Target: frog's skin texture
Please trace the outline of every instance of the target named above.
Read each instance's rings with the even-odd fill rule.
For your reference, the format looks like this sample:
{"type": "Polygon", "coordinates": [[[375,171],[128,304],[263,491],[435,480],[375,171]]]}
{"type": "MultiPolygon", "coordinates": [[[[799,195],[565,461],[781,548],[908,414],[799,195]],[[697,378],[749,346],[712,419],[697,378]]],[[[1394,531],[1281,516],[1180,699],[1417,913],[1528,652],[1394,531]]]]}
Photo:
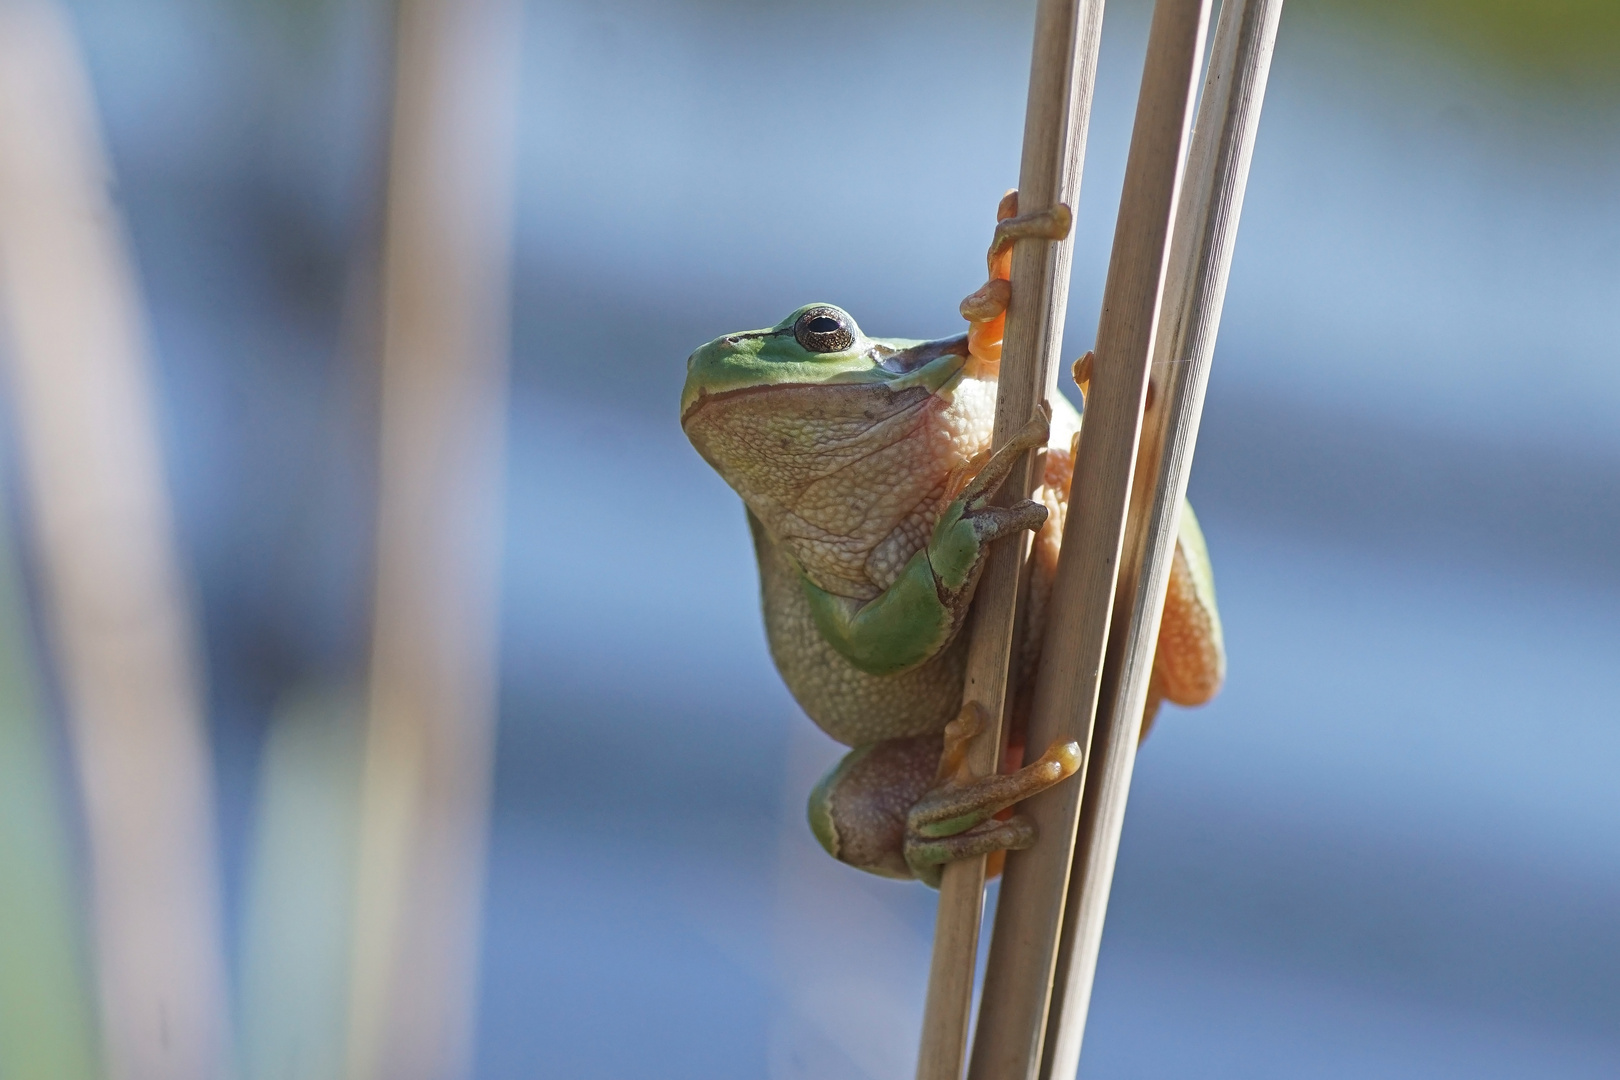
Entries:
{"type": "MultiPolygon", "coordinates": [[[[933,342],[867,338],[846,311],[824,304],[807,305],[769,328],[719,337],[691,354],[681,407],[682,425],[697,450],[743,498],[756,550],[767,634],[773,659],[794,697],[826,734],[853,748],[810,796],[811,829],[833,856],[874,873],[937,882],[944,861],[1031,844],[1034,830],[1023,818],[994,819],[996,813],[1075,772],[1080,748],[1063,743],[1022,769],[974,780],[966,777],[962,750],[982,718],[961,706],[968,634],[961,633],[989,544],[1025,529],[1035,531],[1025,633],[1015,647],[1016,677],[1032,686],[1063,525],[1080,416],[1064,399],[1052,401],[1049,425],[1038,420],[993,456],[990,452],[1009,243],[1000,240],[1016,218],[991,252],[991,282],[962,305],[974,325],[970,335],[933,342]],[[1005,507],[987,503],[1020,454],[1036,450],[1038,484],[1030,501],[1005,507]]],[[[1184,508],[1145,723],[1162,700],[1195,705],[1214,695],[1224,675],[1224,652],[1204,542],[1190,508],[1184,508]]],[[[1011,764],[1022,758],[1022,698],[1012,713],[1011,764]]]]}

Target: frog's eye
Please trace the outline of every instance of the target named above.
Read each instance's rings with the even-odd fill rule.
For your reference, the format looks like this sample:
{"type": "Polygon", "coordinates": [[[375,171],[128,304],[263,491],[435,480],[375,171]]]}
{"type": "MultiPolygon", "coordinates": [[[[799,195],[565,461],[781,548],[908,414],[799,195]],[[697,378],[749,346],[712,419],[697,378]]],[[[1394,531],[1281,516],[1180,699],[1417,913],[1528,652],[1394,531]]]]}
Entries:
{"type": "Polygon", "coordinates": [[[799,317],[794,326],[794,336],[798,343],[808,351],[818,353],[833,353],[848,349],[854,343],[854,332],[848,315],[836,307],[822,306],[809,309],[799,317]]]}

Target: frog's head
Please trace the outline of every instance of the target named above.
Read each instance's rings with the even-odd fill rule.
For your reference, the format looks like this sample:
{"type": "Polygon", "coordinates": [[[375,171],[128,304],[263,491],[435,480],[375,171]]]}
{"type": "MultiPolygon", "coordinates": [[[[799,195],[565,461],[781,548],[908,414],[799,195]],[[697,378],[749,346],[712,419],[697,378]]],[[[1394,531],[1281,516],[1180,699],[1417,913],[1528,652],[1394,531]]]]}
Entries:
{"type": "Polygon", "coordinates": [[[729,334],[708,343],[691,355],[682,402],[681,424],[697,450],[736,491],[773,534],[817,538],[796,543],[795,553],[823,586],[853,596],[868,588],[861,566],[866,554],[939,498],[952,471],[978,450],[978,432],[962,435],[960,410],[952,410],[969,365],[966,336],[930,342],[867,338],[847,312],[825,303],[802,306],[772,328],[729,334]]]}
{"type": "Polygon", "coordinates": [[[683,425],[690,431],[692,417],[716,398],[779,387],[882,385],[895,392],[919,385],[932,393],[945,387],[960,374],[967,356],[966,335],[933,342],[866,338],[850,314],[833,305],[821,303],[802,306],[773,327],[729,334],[703,345],[690,356],[681,405],[683,425]]]}
{"type": "Polygon", "coordinates": [[[773,327],[729,334],[703,345],[691,355],[682,400],[681,424],[699,452],[753,505],[750,474],[772,488],[818,466],[836,468],[846,455],[867,453],[913,433],[914,421],[925,403],[948,401],[968,362],[966,336],[930,342],[867,338],[847,312],[826,303],[802,306],[773,327]]]}

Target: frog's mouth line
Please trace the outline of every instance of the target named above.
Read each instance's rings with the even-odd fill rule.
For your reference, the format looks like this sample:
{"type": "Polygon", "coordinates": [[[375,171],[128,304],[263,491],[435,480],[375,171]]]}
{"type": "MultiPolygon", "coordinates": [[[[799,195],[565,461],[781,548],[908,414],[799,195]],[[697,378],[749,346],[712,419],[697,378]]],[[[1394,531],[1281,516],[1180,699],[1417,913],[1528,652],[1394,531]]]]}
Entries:
{"type": "Polygon", "coordinates": [[[684,428],[707,406],[713,405],[718,406],[752,396],[765,394],[791,387],[822,388],[829,390],[850,390],[869,389],[874,386],[885,387],[882,383],[850,383],[777,383],[744,387],[714,392],[700,389],[698,396],[682,414],[680,422],[684,428]]]}
{"type": "MultiPolygon", "coordinates": [[[[969,357],[967,334],[954,337],[923,342],[898,351],[880,343],[874,343],[872,351],[880,368],[892,375],[909,375],[946,356],[969,357]]],[[[887,384],[880,382],[864,382],[778,383],[759,386],[749,386],[715,392],[700,390],[697,397],[682,413],[680,422],[684,427],[707,405],[780,389],[794,385],[832,389],[836,387],[853,388],[887,384]]]]}

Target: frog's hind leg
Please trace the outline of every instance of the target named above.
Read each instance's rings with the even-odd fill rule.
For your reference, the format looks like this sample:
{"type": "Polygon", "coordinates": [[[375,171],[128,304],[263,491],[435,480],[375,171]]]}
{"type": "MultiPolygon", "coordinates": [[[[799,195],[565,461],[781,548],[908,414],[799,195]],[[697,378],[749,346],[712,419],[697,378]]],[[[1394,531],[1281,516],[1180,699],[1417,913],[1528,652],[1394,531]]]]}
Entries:
{"type": "Polygon", "coordinates": [[[886,740],[860,746],[849,752],[812,790],[809,801],[809,818],[812,831],[831,856],[865,871],[889,877],[912,878],[904,851],[909,809],[933,787],[941,754],[940,734],[886,740]]]}
{"type": "Polygon", "coordinates": [[[1190,505],[1184,504],[1175,548],[1141,728],[1141,737],[1146,738],[1161,703],[1167,701],[1180,706],[1197,706],[1212,700],[1225,678],[1226,660],[1221,623],[1215,603],[1213,578],[1202,532],[1190,505]]]}
{"type": "Polygon", "coordinates": [[[1213,576],[1202,531],[1190,505],[1183,504],[1154,662],[1154,681],[1165,699],[1179,706],[1202,705],[1214,697],[1225,679],[1226,661],[1222,628],[1215,600],[1213,576]]]}
{"type": "Polygon", "coordinates": [[[983,724],[982,711],[970,704],[941,734],[886,740],[852,749],[815,787],[809,801],[810,828],[830,855],[858,868],[884,876],[920,879],[937,888],[945,862],[1029,846],[1035,839],[1034,826],[1018,815],[1000,821],[995,814],[1075,773],[1080,762],[1080,750],[1074,742],[1055,745],[1041,759],[1012,773],[973,778],[965,769],[966,745],[983,724]]]}

